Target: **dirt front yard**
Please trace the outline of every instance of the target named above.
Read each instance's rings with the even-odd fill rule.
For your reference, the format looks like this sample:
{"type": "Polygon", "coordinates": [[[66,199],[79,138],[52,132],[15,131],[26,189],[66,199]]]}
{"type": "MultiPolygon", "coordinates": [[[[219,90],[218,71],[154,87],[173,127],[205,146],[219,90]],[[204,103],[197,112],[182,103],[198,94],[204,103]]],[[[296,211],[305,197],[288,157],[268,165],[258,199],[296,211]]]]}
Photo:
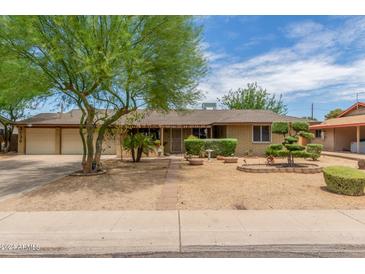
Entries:
{"type": "MultiPolygon", "coordinates": [[[[269,173],[257,174],[244,172],[236,170],[237,164],[225,164],[215,159],[209,162],[205,160],[204,166],[190,166],[185,160],[157,159],[145,159],[140,163],[122,162],[118,160],[107,160],[103,162],[108,172],[104,175],[85,177],[67,176],[57,181],[43,186],[31,192],[15,197],[0,202],[0,211],[84,210],[113,210],[134,209],[139,210],[172,209],[160,206],[173,203],[179,209],[195,210],[200,209],[346,209],[354,209],[365,208],[365,197],[354,197],[335,194],[327,191],[322,174],[269,173]],[[177,164],[178,168],[171,168],[172,161],[177,164]]],[[[340,165],[357,167],[356,161],[324,156],[315,163],[321,166],[340,165]]],[[[265,163],[265,158],[246,158],[247,163],[265,163]]],[[[311,161],[299,160],[298,162],[314,163],[311,161]]],[[[243,159],[239,159],[239,164],[243,164],[243,159]]]]}

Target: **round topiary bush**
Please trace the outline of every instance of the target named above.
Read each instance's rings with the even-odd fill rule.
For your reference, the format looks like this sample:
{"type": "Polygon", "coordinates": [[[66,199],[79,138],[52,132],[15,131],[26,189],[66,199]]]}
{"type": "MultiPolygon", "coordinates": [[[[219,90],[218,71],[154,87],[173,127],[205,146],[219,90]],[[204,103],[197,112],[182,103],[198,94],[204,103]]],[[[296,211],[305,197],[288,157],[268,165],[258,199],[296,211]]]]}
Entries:
{"type": "Polygon", "coordinates": [[[325,181],[328,189],[329,190],[336,193],[354,196],[359,196],[364,194],[365,180],[365,173],[356,169],[350,167],[338,166],[332,166],[323,168],[323,172],[325,181]]]}
{"type": "Polygon", "coordinates": [[[313,160],[318,160],[318,159],[321,155],[321,153],[323,149],[323,145],[321,144],[308,144],[306,150],[307,152],[311,154],[312,161],[313,160]]]}

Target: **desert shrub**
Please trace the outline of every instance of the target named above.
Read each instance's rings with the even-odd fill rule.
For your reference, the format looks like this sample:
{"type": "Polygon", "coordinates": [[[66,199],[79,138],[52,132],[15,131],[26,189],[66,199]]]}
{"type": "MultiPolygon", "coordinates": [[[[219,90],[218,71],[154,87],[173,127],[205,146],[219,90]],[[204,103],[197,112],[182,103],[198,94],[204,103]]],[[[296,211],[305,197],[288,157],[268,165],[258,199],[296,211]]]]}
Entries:
{"type": "Polygon", "coordinates": [[[324,177],[328,190],[341,194],[356,196],[362,195],[364,194],[365,180],[365,173],[356,169],[350,167],[338,166],[327,167],[323,168],[324,177]]]}
{"type": "Polygon", "coordinates": [[[311,154],[311,156],[310,158],[314,159],[312,160],[317,160],[321,155],[321,153],[323,149],[323,145],[321,144],[308,144],[306,150],[307,152],[311,154]]]}
{"type": "Polygon", "coordinates": [[[155,149],[155,145],[153,139],[150,135],[145,135],[141,133],[137,133],[135,134],[131,134],[127,135],[125,139],[123,141],[123,148],[131,152],[131,154],[133,162],[138,162],[141,160],[142,154],[148,154],[148,152],[153,150],[155,149]]]}
{"type": "Polygon", "coordinates": [[[291,125],[292,129],[297,132],[309,132],[309,124],[307,122],[303,122],[299,121],[297,122],[293,122],[291,125]]]}
{"type": "Polygon", "coordinates": [[[203,139],[195,138],[189,138],[184,140],[185,148],[187,154],[192,155],[201,155],[201,154],[204,150],[204,145],[205,143],[203,139]]]}
{"type": "Polygon", "coordinates": [[[217,155],[228,156],[234,155],[237,144],[237,139],[225,138],[221,139],[185,139],[184,141],[187,154],[194,155],[200,155],[208,149],[212,149],[213,150],[212,155],[212,157],[216,157],[217,155]]]}
{"type": "Polygon", "coordinates": [[[289,126],[287,122],[274,122],[272,125],[272,133],[279,134],[283,134],[283,135],[287,134],[289,130],[289,126]]]}

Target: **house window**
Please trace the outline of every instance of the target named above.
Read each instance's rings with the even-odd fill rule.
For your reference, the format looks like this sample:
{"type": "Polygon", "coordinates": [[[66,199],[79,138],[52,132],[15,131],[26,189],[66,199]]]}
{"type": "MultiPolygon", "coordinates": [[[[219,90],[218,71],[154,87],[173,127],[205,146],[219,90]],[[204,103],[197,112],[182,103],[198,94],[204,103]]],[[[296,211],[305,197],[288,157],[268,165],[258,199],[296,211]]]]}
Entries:
{"type": "Polygon", "coordinates": [[[192,134],[197,137],[201,139],[206,139],[208,136],[208,129],[206,128],[193,128],[192,134]]]}
{"type": "Polygon", "coordinates": [[[315,138],[321,138],[322,134],[322,130],[315,130],[315,138]]]}
{"type": "Polygon", "coordinates": [[[261,142],[266,143],[271,142],[271,139],[270,126],[266,125],[261,125],[259,126],[253,126],[253,142],[261,142]]]}

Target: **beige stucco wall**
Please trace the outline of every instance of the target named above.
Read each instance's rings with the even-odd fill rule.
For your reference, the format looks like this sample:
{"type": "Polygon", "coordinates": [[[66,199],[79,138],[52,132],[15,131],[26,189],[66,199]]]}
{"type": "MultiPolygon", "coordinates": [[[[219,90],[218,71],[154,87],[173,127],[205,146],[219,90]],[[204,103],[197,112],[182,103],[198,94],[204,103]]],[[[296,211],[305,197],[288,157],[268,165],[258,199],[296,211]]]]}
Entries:
{"type": "Polygon", "coordinates": [[[352,142],[356,141],[356,127],[350,127],[348,128],[335,128],[334,131],[334,150],[337,151],[346,151],[350,150],[351,141],[352,142]]]}
{"type": "MultiPolygon", "coordinates": [[[[312,140],[312,143],[323,144],[324,150],[329,151],[339,151],[350,150],[351,142],[356,142],[356,127],[343,127],[345,128],[323,129],[325,135],[324,139],[320,138],[316,138],[312,140]]],[[[361,127],[360,133],[360,138],[363,139],[365,138],[365,127],[361,127]]]]}
{"type": "Polygon", "coordinates": [[[252,140],[252,125],[228,125],[226,130],[227,138],[237,138],[238,142],[236,150],[236,156],[243,156],[248,154],[259,155],[264,155],[266,147],[272,143],[283,143],[283,135],[272,134],[271,141],[270,143],[254,143],[252,140]]]}
{"type": "MultiPolygon", "coordinates": [[[[334,151],[335,147],[335,140],[334,129],[324,129],[324,139],[320,138],[315,138],[310,142],[312,143],[317,144],[321,144],[325,147],[323,149],[326,151],[334,151]]],[[[314,130],[313,133],[315,133],[314,130]]]]}

